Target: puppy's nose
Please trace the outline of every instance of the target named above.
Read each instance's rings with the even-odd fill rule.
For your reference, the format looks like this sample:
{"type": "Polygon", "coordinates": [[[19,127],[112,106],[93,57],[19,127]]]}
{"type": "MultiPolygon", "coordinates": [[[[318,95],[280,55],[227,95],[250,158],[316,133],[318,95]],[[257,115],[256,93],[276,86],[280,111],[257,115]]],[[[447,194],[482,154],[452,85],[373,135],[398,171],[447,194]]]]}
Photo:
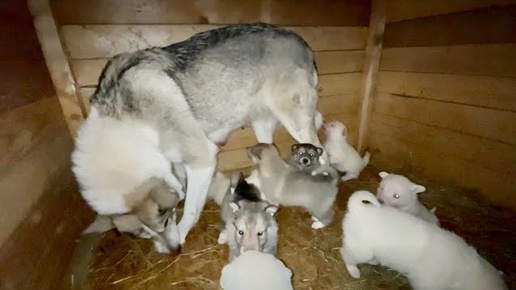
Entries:
{"type": "Polygon", "coordinates": [[[378,200],[380,204],[384,204],[384,201],[382,199],[378,199],[378,200]]]}
{"type": "Polygon", "coordinates": [[[309,162],[308,158],[302,158],[301,161],[303,164],[307,164],[309,162]]]}

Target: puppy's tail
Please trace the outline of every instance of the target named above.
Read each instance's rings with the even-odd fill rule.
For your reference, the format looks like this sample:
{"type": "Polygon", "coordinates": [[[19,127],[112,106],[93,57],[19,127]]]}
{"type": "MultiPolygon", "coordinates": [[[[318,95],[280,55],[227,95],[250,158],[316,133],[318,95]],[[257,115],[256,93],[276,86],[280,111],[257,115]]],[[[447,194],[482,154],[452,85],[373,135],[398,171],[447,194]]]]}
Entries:
{"type": "Polygon", "coordinates": [[[360,191],[355,191],[348,200],[348,211],[351,211],[366,207],[370,207],[373,206],[379,208],[380,204],[374,194],[368,191],[364,190],[358,190],[360,191]]]}
{"type": "Polygon", "coordinates": [[[370,153],[367,151],[366,151],[362,159],[363,160],[363,164],[364,168],[369,162],[370,158],[370,153]]]}

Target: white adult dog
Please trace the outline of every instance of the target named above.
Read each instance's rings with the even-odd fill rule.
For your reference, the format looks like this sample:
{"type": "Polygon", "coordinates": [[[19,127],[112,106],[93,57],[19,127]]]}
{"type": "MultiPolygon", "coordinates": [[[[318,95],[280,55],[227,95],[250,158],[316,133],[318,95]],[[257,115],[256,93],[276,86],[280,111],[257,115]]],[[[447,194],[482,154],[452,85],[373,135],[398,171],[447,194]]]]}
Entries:
{"type": "Polygon", "coordinates": [[[343,245],[341,249],[342,258],[350,275],[355,278],[360,278],[360,272],[357,265],[363,263],[377,263],[393,269],[405,275],[415,290],[434,290],[438,289],[455,290],[503,290],[508,289],[498,271],[461,238],[453,233],[442,229],[436,225],[425,221],[410,214],[391,207],[381,206],[376,198],[370,191],[357,191],[348,199],[347,212],[343,220],[343,245]]]}

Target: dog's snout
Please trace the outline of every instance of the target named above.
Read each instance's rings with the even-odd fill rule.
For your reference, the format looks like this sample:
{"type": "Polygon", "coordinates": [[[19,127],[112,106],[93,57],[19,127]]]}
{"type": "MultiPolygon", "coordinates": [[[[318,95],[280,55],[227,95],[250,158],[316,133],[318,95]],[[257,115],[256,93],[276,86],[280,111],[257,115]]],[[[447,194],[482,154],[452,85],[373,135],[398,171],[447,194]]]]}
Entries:
{"type": "Polygon", "coordinates": [[[378,200],[380,204],[384,204],[384,201],[382,199],[378,199],[378,200]]]}
{"type": "Polygon", "coordinates": [[[302,159],[301,157],[301,162],[304,164],[308,164],[310,161],[308,158],[304,157],[302,159]]]}

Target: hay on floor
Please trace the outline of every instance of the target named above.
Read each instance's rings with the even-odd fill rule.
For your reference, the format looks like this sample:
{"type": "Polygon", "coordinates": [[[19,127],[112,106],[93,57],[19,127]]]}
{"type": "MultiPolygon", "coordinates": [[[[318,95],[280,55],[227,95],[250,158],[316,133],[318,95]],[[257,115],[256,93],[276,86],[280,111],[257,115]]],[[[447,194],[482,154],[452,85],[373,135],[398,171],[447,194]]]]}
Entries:
{"type": "MultiPolygon", "coordinates": [[[[154,253],[151,241],[138,239],[112,231],[105,234],[96,248],[90,276],[94,289],[122,289],[126,290],[147,289],[221,289],[219,285],[220,270],[226,265],[228,258],[227,246],[218,245],[217,240],[219,232],[219,207],[210,201],[205,207],[199,222],[190,233],[181,254],[177,256],[172,256],[154,253]]],[[[365,189],[375,192],[379,181],[378,170],[368,167],[361,175],[359,179],[344,183],[341,187],[336,205],[337,212],[333,224],[321,230],[312,230],[310,216],[301,209],[293,208],[280,208],[277,217],[280,226],[278,256],[293,271],[293,283],[296,289],[410,289],[405,278],[394,271],[381,266],[361,265],[362,278],[355,280],[349,276],[342,262],[339,250],[342,234],[341,223],[349,195],[356,190],[365,189]]],[[[515,244],[516,230],[513,222],[516,215],[512,212],[490,207],[476,199],[470,198],[471,194],[466,191],[420,180],[413,180],[426,186],[428,191],[421,195],[421,202],[430,207],[437,207],[437,214],[445,228],[452,230],[463,237],[500,270],[504,271],[510,289],[516,289],[516,249],[515,244]]]]}

